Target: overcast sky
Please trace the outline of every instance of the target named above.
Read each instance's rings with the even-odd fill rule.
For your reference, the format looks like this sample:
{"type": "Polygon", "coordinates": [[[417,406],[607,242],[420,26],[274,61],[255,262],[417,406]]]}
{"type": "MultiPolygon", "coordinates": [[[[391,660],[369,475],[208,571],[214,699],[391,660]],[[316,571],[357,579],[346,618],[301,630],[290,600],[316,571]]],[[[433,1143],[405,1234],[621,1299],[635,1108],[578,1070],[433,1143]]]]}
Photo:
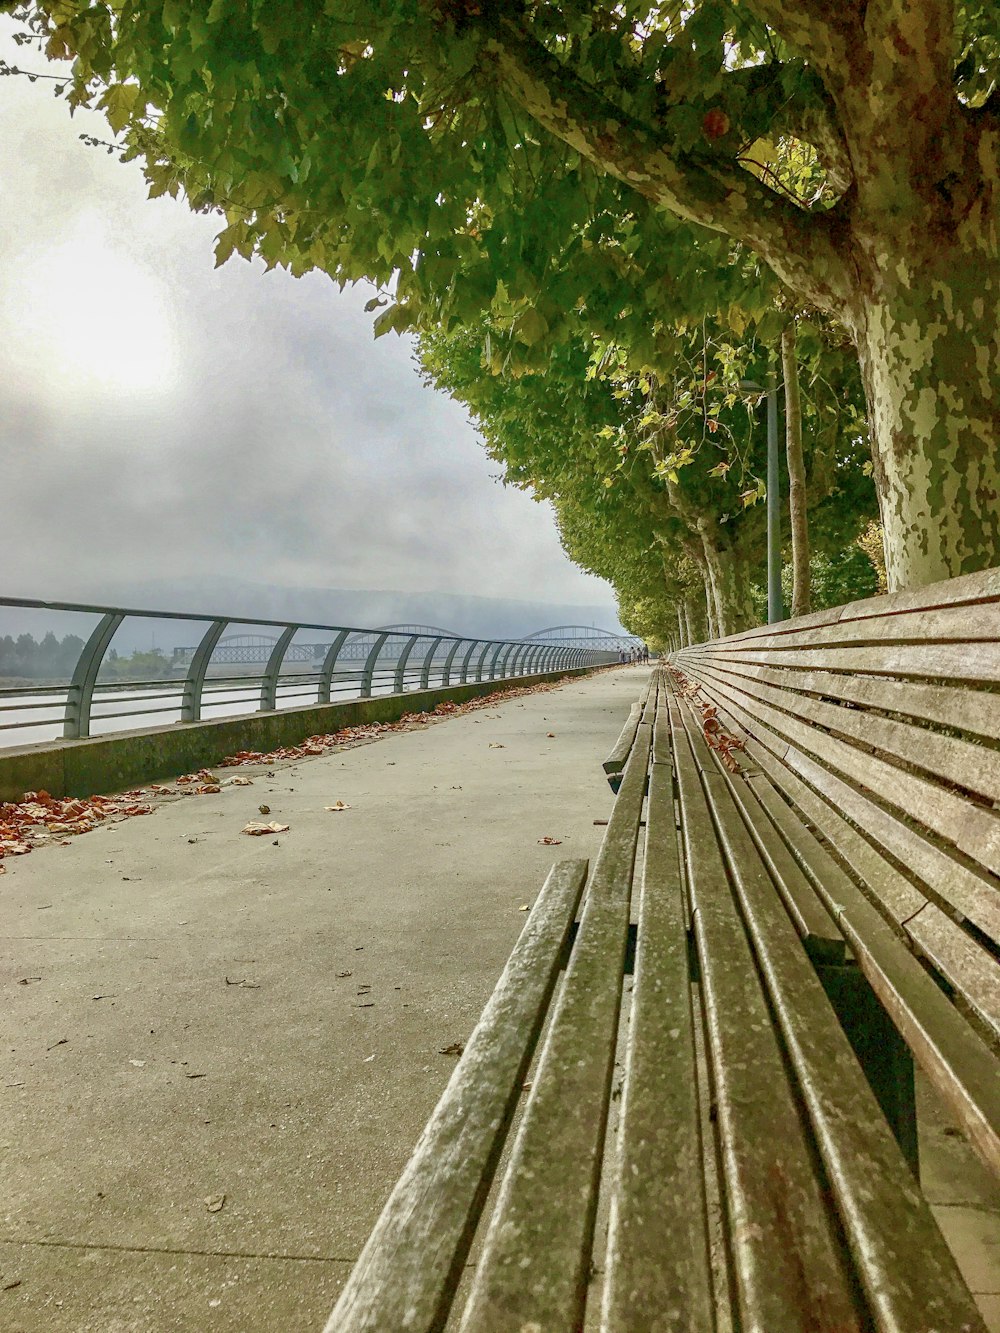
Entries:
{"type": "MultiPolygon", "coordinates": [[[[109,137],[102,118],[69,114],[48,83],[0,79],[0,591],[9,596],[99,600],[102,583],[136,577],[221,575],[286,586],[395,588],[613,606],[609,585],[577,570],[561,551],[549,508],[499,484],[460,406],[420,385],[409,342],[393,335],[374,342],[364,287],[342,292],[320,274],[298,279],[235,259],[214,271],[213,240],[222,223],[168,199],[148,201],[140,171],[79,142],[83,129],[109,137]]],[[[12,64],[44,70],[46,62],[9,42],[12,22],[0,16],[0,53],[12,64]]]]}

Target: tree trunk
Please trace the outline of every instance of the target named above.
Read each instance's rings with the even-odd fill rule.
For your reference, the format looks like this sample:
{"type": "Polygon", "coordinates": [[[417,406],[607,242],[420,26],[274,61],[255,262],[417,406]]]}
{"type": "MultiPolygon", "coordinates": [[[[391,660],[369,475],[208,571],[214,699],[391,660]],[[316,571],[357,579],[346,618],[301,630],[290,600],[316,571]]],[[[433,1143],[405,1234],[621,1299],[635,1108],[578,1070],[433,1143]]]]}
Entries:
{"type": "Polygon", "coordinates": [[[811,610],[810,563],[806,482],[802,443],[802,423],[796,348],[796,331],[794,322],[790,322],[782,331],[781,346],[785,398],[786,449],[789,483],[789,520],[792,554],[792,602],[791,613],[793,617],[806,614],[811,610]]]}
{"type": "Polygon", "coordinates": [[[971,268],[966,274],[944,274],[887,292],[866,308],[858,340],[873,439],[874,469],[886,542],[888,591],[921,585],[1000,564],[1000,343],[1000,270],[992,278],[971,268]]]}
{"type": "Polygon", "coordinates": [[[679,640],[682,647],[688,646],[688,640],[685,633],[685,623],[682,608],[682,604],[678,601],[676,608],[679,640]]]}
{"type": "Polygon", "coordinates": [[[683,613],[686,641],[689,646],[698,641],[693,629],[690,604],[690,599],[685,597],[683,603],[683,613]]]}
{"type": "Polygon", "coordinates": [[[749,580],[735,549],[726,542],[714,524],[703,518],[698,521],[715,602],[717,637],[723,637],[743,631],[753,624],[753,616],[749,580]]]}
{"type": "Polygon", "coordinates": [[[703,572],[706,605],[707,639],[712,640],[720,637],[716,627],[714,595],[712,585],[706,568],[703,572]]]}

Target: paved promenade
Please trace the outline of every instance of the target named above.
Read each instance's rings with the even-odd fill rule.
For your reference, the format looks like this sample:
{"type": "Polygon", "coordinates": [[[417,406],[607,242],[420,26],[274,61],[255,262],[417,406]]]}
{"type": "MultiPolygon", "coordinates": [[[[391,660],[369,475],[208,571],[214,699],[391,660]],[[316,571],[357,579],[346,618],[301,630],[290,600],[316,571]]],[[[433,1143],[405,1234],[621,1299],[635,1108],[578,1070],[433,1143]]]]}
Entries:
{"type": "Polygon", "coordinates": [[[5,1196],[0,1234],[0,1326],[9,1333],[165,1333],[177,1330],[317,1330],[456,1063],[442,1048],[467,1039],[524,923],[525,915],[554,859],[595,853],[613,799],[599,768],[647,674],[627,667],[274,771],[240,769],[255,785],[166,802],[154,812],[9,861],[0,885],[4,936],[0,1145],[5,1196]],[[290,831],[274,840],[239,833],[263,803],[290,831]],[[337,814],[323,809],[340,799],[352,808],[337,814]]]}
{"type": "MultiPolygon", "coordinates": [[[[10,861],[0,884],[4,936],[0,1153],[4,1198],[0,1237],[0,1327],[7,1333],[318,1333],[366,1236],[455,1064],[445,1049],[468,1038],[551,864],[562,856],[593,856],[613,800],[599,767],[647,673],[625,667],[323,757],[262,769],[239,769],[254,785],[165,801],[155,812],[10,861]],[[261,817],[290,825],[277,839],[242,836],[243,824],[261,817]]],[[[977,1291],[1000,1291],[996,1206],[943,1120],[927,1115],[924,1176],[977,1291]]]]}

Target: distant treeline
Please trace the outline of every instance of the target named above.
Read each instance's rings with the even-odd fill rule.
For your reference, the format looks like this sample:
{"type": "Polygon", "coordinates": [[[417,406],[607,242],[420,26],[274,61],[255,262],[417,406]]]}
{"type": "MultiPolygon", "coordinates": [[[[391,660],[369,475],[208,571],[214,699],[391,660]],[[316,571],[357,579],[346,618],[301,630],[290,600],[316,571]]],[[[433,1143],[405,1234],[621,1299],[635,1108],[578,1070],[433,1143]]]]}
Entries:
{"type": "MultiPolygon", "coordinates": [[[[59,640],[50,630],[39,642],[28,634],[0,637],[0,676],[51,681],[69,681],[85,643],[79,635],[70,634],[59,640]]],[[[134,651],[129,657],[120,656],[113,647],[105,659],[100,672],[101,679],[156,679],[168,676],[169,662],[158,648],[147,652],[134,651]]]]}

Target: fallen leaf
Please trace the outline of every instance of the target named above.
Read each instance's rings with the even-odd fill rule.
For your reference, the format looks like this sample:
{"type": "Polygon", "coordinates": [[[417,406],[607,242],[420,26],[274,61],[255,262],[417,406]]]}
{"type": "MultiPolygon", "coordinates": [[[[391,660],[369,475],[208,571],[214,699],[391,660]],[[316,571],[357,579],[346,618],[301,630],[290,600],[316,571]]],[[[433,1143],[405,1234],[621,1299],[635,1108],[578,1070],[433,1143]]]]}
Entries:
{"type": "Polygon", "coordinates": [[[339,800],[332,805],[324,807],[326,811],[330,811],[332,812],[346,810],[352,808],[349,804],[347,804],[340,800],[339,800]]]}
{"type": "Polygon", "coordinates": [[[281,824],[276,822],[264,823],[257,821],[250,821],[240,832],[253,836],[260,836],[272,833],[282,833],[288,831],[290,826],[286,824],[281,824]]]}
{"type": "Polygon", "coordinates": [[[530,910],[528,904],[522,904],[518,910],[522,912],[527,912],[530,910]]]}
{"type": "Polygon", "coordinates": [[[246,777],[236,776],[225,781],[222,785],[227,786],[246,786],[253,785],[252,780],[246,777]]]}
{"type": "Polygon", "coordinates": [[[561,839],[555,838],[547,835],[537,841],[541,845],[561,845],[562,841],[561,839]]]}
{"type": "Polygon", "coordinates": [[[224,1193],[206,1196],[203,1201],[208,1211],[214,1213],[221,1211],[225,1204],[227,1195],[224,1193]]]}
{"type": "Polygon", "coordinates": [[[64,1038],[54,1043],[46,1049],[49,1051],[55,1049],[55,1048],[64,1044],[68,1044],[68,1039],[64,1038]]]}
{"type": "Polygon", "coordinates": [[[261,804],[258,808],[260,813],[263,815],[266,815],[270,813],[270,806],[266,804],[261,804]]]}
{"type": "Polygon", "coordinates": [[[555,738],[555,733],[550,732],[545,734],[548,736],[546,737],[551,738],[555,738]]]}
{"type": "Polygon", "coordinates": [[[144,1067],[146,1063],[144,1060],[130,1059],[129,1062],[131,1066],[138,1067],[144,1067]]]}
{"type": "Polygon", "coordinates": [[[236,986],[253,989],[261,988],[259,983],[254,983],[246,979],[231,980],[227,975],[225,978],[225,984],[229,986],[236,986]]]}
{"type": "Polygon", "coordinates": [[[461,1056],[464,1050],[464,1043],[460,1042],[453,1042],[448,1045],[439,1049],[439,1053],[447,1055],[452,1055],[461,1056]]]}
{"type": "Polygon", "coordinates": [[[200,1079],[208,1076],[203,1073],[186,1073],[185,1077],[189,1079],[200,1079]]]}
{"type": "Polygon", "coordinates": [[[353,976],[352,971],[348,970],[346,971],[337,972],[336,975],[339,978],[347,978],[353,976]]]}
{"type": "Polygon", "coordinates": [[[490,742],[487,748],[495,748],[493,749],[506,748],[503,744],[495,742],[490,742]]]}

